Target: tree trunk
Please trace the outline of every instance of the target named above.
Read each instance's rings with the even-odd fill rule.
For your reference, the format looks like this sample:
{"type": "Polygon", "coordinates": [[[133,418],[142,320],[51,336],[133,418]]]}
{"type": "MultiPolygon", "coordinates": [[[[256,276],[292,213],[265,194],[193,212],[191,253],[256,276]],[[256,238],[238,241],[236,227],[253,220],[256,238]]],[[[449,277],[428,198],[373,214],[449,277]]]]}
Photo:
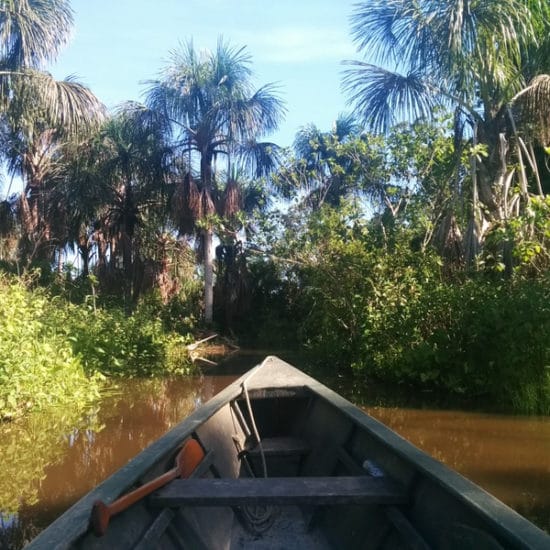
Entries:
{"type": "Polygon", "coordinates": [[[82,264],[81,274],[83,278],[87,278],[89,274],[89,262],[90,250],[87,242],[83,242],[81,241],[78,246],[78,248],[82,264]]]}
{"type": "MultiPolygon", "coordinates": [[[[213,232],[209,220],[206,227],[202,232],[204,260],[204,282],[205,286],[204,291],[204,320],[206,324],[211,324],[213,320],[214,281],[214,259],[213,232]]],[[[213,173],[212,164],[213,156],[208,148],[201,153],[201,162],[200,166],[201,172],[201,179],[203,186],[203,191],[206,191],[206,196],[211,199],[212,195],[213,173]]],[[[202,206],[203,210],[202,215],[207,216],[211,213],[203,202],[202,206]]]]}
{"type": "Polygon", "coordinates": [[[133,307],[132,298],[133,266],[133,249],[131,237],[125,232],[123,232],[120,239],[122,250],[123,269],[124,279],[123,286],[124,304],[126,315],[131,315],[133,307]]]}
{"type": "Polygon", "coordinates": [[[204,296],[204,319],[207,324],[212,323],[213,319],[214,269],[213,231],[209,228],[203,230],[204,262],[204,277],[205,281],[204,296]]]}

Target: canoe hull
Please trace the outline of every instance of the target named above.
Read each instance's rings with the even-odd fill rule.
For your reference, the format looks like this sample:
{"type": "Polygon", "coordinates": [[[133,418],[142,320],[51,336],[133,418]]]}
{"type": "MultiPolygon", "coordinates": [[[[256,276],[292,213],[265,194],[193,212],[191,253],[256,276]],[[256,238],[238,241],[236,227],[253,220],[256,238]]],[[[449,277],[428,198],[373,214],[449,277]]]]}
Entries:
{"type": "Polygon", "coordinates": [[[426,454],[325,386],[275,357],[268,357],[263,363],[224,390],[78,502],[31,543],[29,548],[144,548],[152,542],[164,548],[182,547],[211,549],[253,548],[401,548],[407,545],[422,548],[550,548],[549,536],[480,488],[426,454]],[[180,480],[114,518],[105,537],[95,538],[89,527],[90,511],[95,500],[110,501],[170,469],[182,442],[191,437],[197,439],[211,458],[207,473],[195,480],[180,480]],[[292,477],[302,487],[293,489],[292,477]],[[255,431],[259,432],[261,444],[256,443],[255,431]]]}

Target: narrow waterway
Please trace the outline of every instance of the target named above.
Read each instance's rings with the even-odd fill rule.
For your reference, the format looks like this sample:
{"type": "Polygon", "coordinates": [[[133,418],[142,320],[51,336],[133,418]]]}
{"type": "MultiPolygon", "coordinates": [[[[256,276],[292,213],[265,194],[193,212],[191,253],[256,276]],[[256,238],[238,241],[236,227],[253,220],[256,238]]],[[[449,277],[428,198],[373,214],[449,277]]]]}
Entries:
{"type": "MultiPolygon", "coordinates": [[[[104,399],[97,410],[89,411],[85,418],[75,418],[65,411],[58,411],[0,427],[0,460],[3,476],[0,480],[0,507],[5,525],[18,520],[24,533],[32,533],[46,526],[78,499],[166,431],[234,380],[240,373],[257,362],[258,356],[247,356],[201,376],[160,380],[126,381],[104,399]]],[[[480,485],[544,529],[550,531],[550,418],[489,414],[430,408],[426,403],[415,406],[396,406],[394,402],[381,405],[379,396],[357,395],[356,389],[342,380],[324,379],[326,383],[353,401],[413,443],[480,485]]]]}

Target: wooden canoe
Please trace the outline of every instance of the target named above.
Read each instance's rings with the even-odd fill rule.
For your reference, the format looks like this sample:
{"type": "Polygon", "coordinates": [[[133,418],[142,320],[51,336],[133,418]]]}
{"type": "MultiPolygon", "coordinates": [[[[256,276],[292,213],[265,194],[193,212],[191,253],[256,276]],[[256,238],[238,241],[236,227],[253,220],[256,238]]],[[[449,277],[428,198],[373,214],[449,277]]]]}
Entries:
{"type": "Polygon", "coordinates": [[[110,549],[189,548],[196,549],[271,548],[452,549],[550,549],[549,536],[488,493],[426,454],[328,388],[274,356],[269,358],[237,380],[80,500],[29,544],[28,549],[95,548],[110,549]],[[104,536],[95,535],[91,523],[91,510],[99,500],[103,506],[159,477],[172,480],[111,518],[104,536]],[[198,466],[181,477],[173,466],[185,443],[191,441],[199,453],[198,466]]]}

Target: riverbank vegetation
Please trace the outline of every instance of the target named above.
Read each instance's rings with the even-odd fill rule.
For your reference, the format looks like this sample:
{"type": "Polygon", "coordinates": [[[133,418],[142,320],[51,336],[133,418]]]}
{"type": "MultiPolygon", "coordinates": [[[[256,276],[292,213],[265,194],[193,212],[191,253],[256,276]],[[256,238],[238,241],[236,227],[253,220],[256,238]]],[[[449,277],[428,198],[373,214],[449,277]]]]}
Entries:
{"type": "Polygon", "coordinates": [[[348,61],[344,83],[355,111],[337,117],[331,130],[305,123],[287,150],[263,139],[285,115],[281,96],[274,86],[254,87],[248,51],[221,40],[212,52],[198,53],[190,42],[173,54],[158,80],[149,83],[145,104],[127,103],[108,114],[91,91],[74,82],[54,83],[43,69],[66,40],[72,17],[68,2],[22,3],[18,17],[32,19],[53,42],[19,36],[27,27],[8,24],[15,14],[6,9],[0,15],[2,49],[0,150],[7,176],[21,178],[22,191],[5,190],[0,206],[0,266],[7,274],[0,279],[3,330],[0,336],[0,416],[10,418],[47,403],[94,398],[102,377],[146,375],[187,370],[181,351],[199,330],[215,329],[249,344],[305,350],[311,362],[324,363],[364,384],[373,379],[482,398],[509,410],[550,414],[550,306],[550,129],[549,7],[543,2],[484,0],[473,6],[455,2],[371,2],[355,7],[351,31],[367,60],[348,61]]]}
{"type": "Polygon", "coordinates": [[[45,289],[29,276],[22,279],[0,275],[0,317],[3,321],[0,337],[0,416],[3,420],[16,418],[29,411],[70,404],[73,410],[84,408],[100,397],[100,390],[106,378],[179,374],[187,374],[192,368],[185,345],[190,342],[189,336],[176,333],[164,325],[158,308],[150,301],[141,305],[132,316],[126,316],[122,306],[111,305],[106,307],[93,303],[91,298],[78,304],[72,303],[59,293],[54,294],[54,284],[45,289]]]}

